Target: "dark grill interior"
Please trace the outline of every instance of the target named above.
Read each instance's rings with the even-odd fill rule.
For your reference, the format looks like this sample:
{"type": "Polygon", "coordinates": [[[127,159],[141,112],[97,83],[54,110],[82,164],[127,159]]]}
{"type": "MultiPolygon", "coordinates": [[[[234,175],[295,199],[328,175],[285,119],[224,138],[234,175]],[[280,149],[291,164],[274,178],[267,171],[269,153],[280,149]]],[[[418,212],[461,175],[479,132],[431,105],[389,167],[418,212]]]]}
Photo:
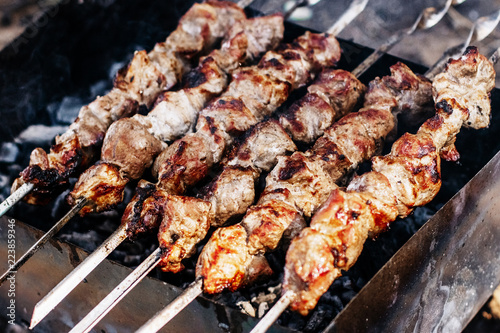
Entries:
{"type": "MultiPolygon", "coordinates": [[[[48,149],[55,133],[71,122],[81,106],[110,89],[114,73],[130,59],[134,50],[143,49],[150,50],[156,42],[162,40],[177,24],[179,14],[185,12],[191,3],[180,1],[137,1],[117,2],[87,1],[80,4],[76,0],[57,8],[58,13],[32,37],[23,36],[0,53],[0,107],[2,118],[0,125],[0,200],[7,196],[13,180],[28,163],[31,150],[38,146],[48,149]],[[29,127],[35,124],[44,126],[29,127]]],[[[480,131],[463,130],[458,137],[457,146],[462,158],[458,164],[442,162],[443,185],[440,194],[431,204],[417,210],[407,219],[395,222],[390,229],[376,240],[367,242],[364,252],[354,267],[332,285],[329,292],[323,296],[316,310],[306,318],[288,311],[281,318],[279,323],[294,329],[308,332],[319,331],[328,324],[412,234],[486,164],[500,148],[500,139],[496,134],[500,129],[500,118],[496,111],[500,106],[500,95],[496,89],[492,94],[493,112],[492,126],[488,129],[480,131]]],[[[77,218],[62,230],[58,237],[91,251],[105,240],[118,225],[124,206],[122,205],[114,211],[81,219],[77,218]]],[[[64,201],[65,191],[53,204],[43,207],[33,207],[23,203],[16,206],[7,214],[46,231],[69,209],[64,201]]],[[[281,280],[284,252],[278,251],[268,256],[277,273],[272,280],[235,293],[223,293],[212,298],[235,308],[242,301],[249,301],[277,285],[281,280]]],[[[132,267],[138,265],[158,245],[154,234],[121,245],[109,258],[132,267]]],[[[370,49],[344,41],[342,45],[344,52],[339,68],[351,70],[369,54],[370,49]]],[[[176,275],[153,271],[152,275],[175,285],[184,287],[193,281],[195,260],[186,262],[186,271],[176,275]]],[[[360,79],[366,84],[375,77],[389,74],[388,67],[399,59],[389,56],[385,56],[360,79]]],[[[302,28],[288,23],[285,30],[287,42],[303,32],[302,28]]],[[[400,124],[400,133],[414,129],[418,124],[400,124]]],[[[424,73],[424,67],[406,62],[415,72],[424,73]]],[[[135,185],[131,184],[125,203],[129,200],[135,185]]],[[[257,301],[251,301],[254,306],[258,307],[257,301]]],[[[295,98],[304,91],[295,93],[295,98]]],[[[190,194],[196,194],[196,187],[190,194]]]]}

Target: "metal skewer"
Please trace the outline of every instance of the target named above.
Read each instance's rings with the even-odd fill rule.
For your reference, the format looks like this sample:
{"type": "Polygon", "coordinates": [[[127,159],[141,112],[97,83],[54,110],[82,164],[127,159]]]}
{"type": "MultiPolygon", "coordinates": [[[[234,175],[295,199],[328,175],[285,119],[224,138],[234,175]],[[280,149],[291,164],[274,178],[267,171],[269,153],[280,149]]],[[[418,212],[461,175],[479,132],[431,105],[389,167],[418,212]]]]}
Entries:
{"type": "MultiPolygon", "coordinates": [[[[472,40],[476,41],[480,41],[492,33],[500,21],[500,10],[490,15],[479,18],[474,24],[468,37],[466,43],[460,44],[455,47],[449,48],[444,54],[447,59],[456,57],[461,55],[472,40]],[[474,39],[472,39],[472,35],[476,35],[474,39]]],[[[284,311],[288,308],[296,294],[290,290],[283,294],[280,298],[252,330],[251,333],[265,333],[284,311]]],[[[431,79],[441,71],[436,70],[443,67],[442,56],[425,74],[427,78],[431,79]]],[[[494,64],[497,62],[500,56],[500,47],[489,57],[490,61],[494,64]]],[[[151,321],[155,318],[153,317],[150,321],[151,321]]]]}
{"type": "Polygon", "coordinates": [[[0,217],[4,215],[9,209],[19,201],[26,195],[34,188],[34,185],[30,183],[25,183],[20,187],[0,204],[0,217]]]}
{"type": "MultiPolygon", "coordinates": [[[[160,262],[159,256],[156,262],[146,259],[150,263],[147,265],[142,265],[138,267],[118,286],[99,303],[75,328],[73,332],[86,332],[92,328],[103,316],[111,310],[113,306],[117,304],[119,300],[123,298],[141,279],[145,277],[150,270],[160,262]],[[128,278],[134,276],[134,278],[128,278]]],[[[168,310],[166,315],[168,320],[172,319],[179,312],[193,300],[202,293],[202,284],[201,280],[187,288],[183,294],[167,307],[168,310]]],[[[368,0],[354,0],[350,6],[336,22],[327,32],[331,34],[339,32],[363,10],[368,2],[368,0]]],[[[159,247],[155,252],[160,251],[159,247]]]]}
{"type": "Polygon", "coordinates": [[[96,308],[92,311],[70,331],[70,333],[83,332],[89,332],[113,307],[115,305],[132,289],[161,261],[161,249],[158,248],[130,274],[110,293],[102,300],[96,308]],[[99,308],[104,310],[102,311],[93,311],[99,308]]]}
{"type": "Polygon", "coordinates": [[[95,250],[79,265],[69,274],[41,300],[36,305],[34,309],[30,325],[30,330],[34,327],[49,313],[96,267],[127,237],[125,225],[121,225],[104,243],[95,250]]]}
{"type": "MultiPolygon", "coordinates": [[[[77,267],[70,273],[40,301],[36,305],[33,312],[30,328],[34,327],[49,313],[90,273],[115,249],[127,238],[126,231],[126,225],[122,225],[109,237],[91,254],[77,267]]],[[[72,211],[72,216],[67,219],[62,219],[56,223],[52,229],[58,229],[43,241],[44,243],[69,221],[71,217],[77,214],[79,210],[85,206],[88,202],[82,203],[83,199],[79,199],[72,211]]],[[[317,4],[320,0],[310,1],[312,0],[298,0],[295,5],[284,14],[285,17],[289,16],[298,8],[306,5],[310,6],[317,4]]],[[[339,31],[353,18],[346,18],[343,16],[338,20],[337,24],[332,27],[339,31]]],[[[355,0],[356,10],[361,11],[369,0],[355,0]]],[[[251,4],[255,0],[242,0],[237,3],[243,8],[251,4]]],[[[41,246],[36,246],[31,255],[41,246]]],[[[39,243],[37,242],[33,247],[39,243]]]]}
{"type": "Polygon", "coordinates": [[[73,217],[77,214],[79,210],[89,202],[86,198],[82,200],[78,201],[77,205],[73,206],[69,212],[55,225],[36,242],[25,254],[0,277],[0,285],[13,273],[15,272],[30,258],[50,239],[73,217]]]}
{"type": "Polygon", "coordinates": [[[168,322],[172,319],[198,296],[201,294],[203,282],[202,279],[196,279],[189,287],[185,289],[183,293],[179,295],[176,302],[172,302],[148,321],[148,322],[136,331],[136,333],[148,333],[155,332],[159,330],[168,322]]]}
{"type": "Polygon", "coordinates": [[[428,77],[433,77],[443,70],[449,58],[454,58],[462,55],[466,48],[472,43],[481,41],[493,32],[500,22],[500,10],[497,11],[489,15],[478,18],[474,23],[465,42],[457,45],[446,50],[444,54],[439,59],[435,65],[427,71],[425,75],[428,77]]]}
{"type": "Polygon", "coordinates": [[[427,7],[420,13],[417,19],[411,27],[397,32],[389,37],[386,42],[377,49],[354,70],[351,73],[357,77],[360,76],[380,58],[384,54],[388,52],[394,46],[400,42],[406,37],[418,30],[426,30],[436,25],[444,16],[452,4],[454,3],[453,0],[447,0],[447,1],[444,7],[438,10],[434,7],[427,7]]]}

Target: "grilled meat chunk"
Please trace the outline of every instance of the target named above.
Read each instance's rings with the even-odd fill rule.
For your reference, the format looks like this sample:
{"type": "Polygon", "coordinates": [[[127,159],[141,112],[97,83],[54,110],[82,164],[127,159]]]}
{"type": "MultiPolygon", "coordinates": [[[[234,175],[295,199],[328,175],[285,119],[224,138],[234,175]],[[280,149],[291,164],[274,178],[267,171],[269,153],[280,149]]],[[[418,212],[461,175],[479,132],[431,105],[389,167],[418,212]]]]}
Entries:
{"type": "Polygon", "coordinates": [[[162,142],[152,136],[133,118],[125,118],[114,123],[110,128],[105,138],[102,150],[101,160],[106,163],[113,164],[119,167],[120,172],[127,178],[136,179],[140,177],[145,169],[151,166],[152,161],[152,156],[156,156],[162,149],[162,142]]]}
{"type": "Polygon", "coordinates": [[[72,193],[77,193],[69,197],[69,203],[73,205],[76,203],[73,198],[76,197],[78,198],[83,197],[90,199],[90,202],[79,211],[82,216],[96,209],[97,212],[112,208],[123,199],[123,190],[128,181],[122,175],[116,166],[104,163],[102,163],[91,169],[91,172],[87,172],[78,180],[72,193]]]}
{"type": "Polygon", "coordinates": [[[225,165],[236,166],[251,167],[257,169],[257,171],[269,171],[276,164],[278,156],[282,156],[292,152],[297,149],[293,142],[277,121],[270,120],[259,123],[246,133],[242,140],[232,148],[223,162],[225,165]]]}
{"type": "Polygon", "coordinates": [[[325,129],[329,127],[332,123],[352,110],[360,101],[366,89],[364,85],[350,73],[344,70],[324,69],[312,85],[308,87],[308,93],[296,103],[293,104],[280,118],[280,122],[294,140],[305,142],[312,142],[322,135],[325,129]]]}
{"type": "Polygon", "coordinates": [[[164,208],[164,214],[160,226],[160,233],[159,242],[162,249],[162,255],[160,267],[165,271],[170,272],[178,272],[185,267],[181,264],[181,260],[194,254],[196,244],[204,238],[210,226],[210,203],[196,198],[179,196],[167,196],[164,208]]]}
{"type": "Polygon", "coordinates": [[[212,222],[212,226],[219,227],[226,223],[226,221],[235,216],[242,215],[246,212],[247,208],[254,202],[255,196],[255,184],[257,173],[252,167],[229,166],[224,168],[220,175],[203,190],[202,198],[210,202],[212,211],[211,214],[215,218],[212,222]]]}
{"type": "Polygon", "coordinates": [[[203,288],[213,293],[217,293],[229,288],[233,291],[240,287],[256,281],[259,278],[270,275],[272,271],[264,256],[249,256],[246,250],[246,242],[247,234],[245,229],[240,225],[235,225],[230,227],[217,229],[211,238],[210,243],[205,246],[206,250],[200,255],[196,269],[197,276],[201,277],[212,276],[218,277],[214,280],[215,284],[207,283],[203,288]],[[211,263],[208,265],[204,264],[207,262],[211,263]],[[243,266],[244,270],[240,270],[243,266]]]}

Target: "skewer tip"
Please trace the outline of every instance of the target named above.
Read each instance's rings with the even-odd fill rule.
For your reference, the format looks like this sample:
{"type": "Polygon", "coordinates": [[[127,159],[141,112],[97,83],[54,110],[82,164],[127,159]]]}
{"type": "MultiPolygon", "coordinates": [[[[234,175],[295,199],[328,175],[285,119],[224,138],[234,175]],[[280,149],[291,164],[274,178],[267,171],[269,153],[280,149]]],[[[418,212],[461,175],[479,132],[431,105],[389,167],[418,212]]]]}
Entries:
{"type": "Polygon", "coordinates": [[[295,295],[295,293],[291,291],[287,291],[286,293],[281,296],[281,297],[267,313],[252,330],[250,333],[265,333],[274,323],[279,317],[287,308],[291,303],[295,295]]]}
{"type": "Polygon", "coordinates": [[[29,328],[31,330],[46,316],[44,315],[40,315],[40,310],[35,306],[31,320],[29,328]]]}

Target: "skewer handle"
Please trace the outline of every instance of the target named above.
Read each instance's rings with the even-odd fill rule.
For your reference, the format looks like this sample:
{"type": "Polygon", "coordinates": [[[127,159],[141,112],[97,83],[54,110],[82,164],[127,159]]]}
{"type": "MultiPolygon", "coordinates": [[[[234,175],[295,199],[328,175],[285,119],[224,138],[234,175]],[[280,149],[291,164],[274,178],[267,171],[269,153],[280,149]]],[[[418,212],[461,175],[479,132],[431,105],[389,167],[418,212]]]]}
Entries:
{"type": "Polygon", "coordinates": [[[173,318],[188,305],[198,296],[202,293],[202,280],[198,279],[186,289],[183,293],[167,306],[157,313],[135,332],[137,333],[149,333],[156,332],[166,325],[169,321],[173,318]]]}
{"type": "Polygon", "coordinates": [[[335,36],[336,36],[353,20],[363,11],[367,4],[369,0],[353,0],[348,8],[336,22],[334,25],[329,28],[326,32],[335,36]]]}
{"type": "Polygon", "coordinates": [[[154,268],[159,263],[161,256],[161,249],[157,248],[149,257],[130,274],[110,293],[84,318],[69,332],[72,333],[85,333],[90,331],[112,308],[154,268]]]}
{"type": "Polygon", "coordinates": [[[0,204],[0,217],[1,217],[11,208],[34,188],[34,185],[30,183],[24,183],[24,184],[8,197],[0,204]]]}
{"type": "Polygon", "coordinates": [[[259,322],[250,333],[263,333],[267,331],[274,323],[278,318],[287,308],[290,304],[292,300],[295,295],[292,291],[287,291],[270,310],[266,314],[259,322]]]}
{"type": "Polygon", "coordinates": [[[358,78],[382,56],[386,53],[407,36],[412,34],[417,30],[429,29],[438,23],[444,16],[452,4],[452,0],[447,0],[446,5],[437,12],[435,8],[429,7],[424,9],[420,14],[417,19],[411,27],[402,30],[390,36],[387,41],[383,44],[361,63],[357,68],[352,71],[352,74],[358,78]]]}
{"type": "Polygon", "coordinates": [[[121,225],[110,237],[69,274],[40,301],[36,305],[34,309],[30,327],[31,329],[35,326],[49,313],[91,272],[127,237],[125,225],[121,225]]]}

